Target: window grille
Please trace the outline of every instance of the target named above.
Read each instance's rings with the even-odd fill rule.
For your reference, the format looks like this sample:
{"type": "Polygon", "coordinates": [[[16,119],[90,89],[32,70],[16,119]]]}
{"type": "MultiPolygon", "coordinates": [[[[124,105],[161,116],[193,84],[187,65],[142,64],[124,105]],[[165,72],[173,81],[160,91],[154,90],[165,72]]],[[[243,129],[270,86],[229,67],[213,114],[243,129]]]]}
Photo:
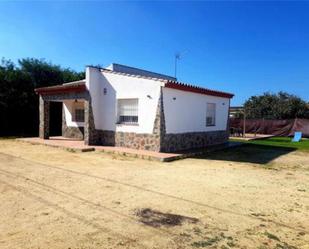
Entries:
{"type": "Polygon", "coordinates": [[[75,109],[75,122],[84,122],[84,109],[75,109]]]}
{"type": "Polygon", "coordinates": [[[118,99],[117,106],[117,123],[120,124],[138,124],[138,99],[118,99]]]}
{"type": "Polygon", "coordinates": [[[206,120],[206,126],[215,126],[216,118],[216,104],[214,103],[207,103],[206,120]]]}

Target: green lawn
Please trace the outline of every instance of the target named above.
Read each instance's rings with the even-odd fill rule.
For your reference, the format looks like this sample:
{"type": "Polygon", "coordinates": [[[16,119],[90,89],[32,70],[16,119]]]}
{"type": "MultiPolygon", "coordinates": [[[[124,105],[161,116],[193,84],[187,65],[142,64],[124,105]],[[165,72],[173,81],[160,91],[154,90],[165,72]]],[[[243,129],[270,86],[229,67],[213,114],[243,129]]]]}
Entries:
{"type": "Polygon", "coordinates": [[[299,150],[308,150],[309,152],[309,139],[302,139],[302,141],[298,142],[291,142],[292,138],[288,137],[272,137],[272,138],[256,140],[246,141],[241,140],[237,139],[231,139],[231,141],[243,142],[245,143],[259,145],[273,146],[280,147],[291,148],[299,150]]]}

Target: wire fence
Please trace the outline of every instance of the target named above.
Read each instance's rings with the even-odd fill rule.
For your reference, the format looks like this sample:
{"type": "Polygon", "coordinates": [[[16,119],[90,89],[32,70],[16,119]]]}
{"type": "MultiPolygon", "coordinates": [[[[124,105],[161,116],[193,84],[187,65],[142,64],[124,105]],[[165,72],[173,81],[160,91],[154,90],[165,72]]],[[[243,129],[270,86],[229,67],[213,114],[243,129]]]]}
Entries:
{"type": "Polygon", "coordinates": [[[309,138],[309,119],[297,119],[277,120],[255,119],[246,119],[244,128],[244,119],[232,118],[230,120],[230,131],[232,135],[242,134],[245,127],[245,132],[247,133],[262,134],[266,134],[278,136],[293,136],[296,131],[302,132],[303,136],[309,138]]]}

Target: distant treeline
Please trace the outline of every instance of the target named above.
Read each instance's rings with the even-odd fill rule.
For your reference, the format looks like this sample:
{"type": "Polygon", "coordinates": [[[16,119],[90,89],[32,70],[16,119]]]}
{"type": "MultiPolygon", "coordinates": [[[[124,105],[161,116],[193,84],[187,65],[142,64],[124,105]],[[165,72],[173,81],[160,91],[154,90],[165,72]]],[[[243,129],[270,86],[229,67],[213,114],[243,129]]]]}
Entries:
{"type": "Polygon", "coordinates": [[[39,116],[38,96],[34,92],[34,88],[49,86],[82,79],[85,78],[84,72],[77,72],[68,68],[62,68],[61,66],[50,63],[42,59],[27,58],[18,60],[18,63],[16,64],[9,60],[2,58],[0,66],[0,136],[38,136],[39,116]]]}
{"type": "MultiPolygon", "coordinates": [[[[53,64],[42,59],[27,58],[18,60],[17,65],[11,61],[3,58],[0,64],[0,136],[38,136],[39,116],[38,96],[34,92],[35,88],[60,84],[85,78],[84,72],[79,72],[53,64]]],[[[247,119],[282,119],[309,118],[309,104],[298,97],[284,92],[280,92],[276,94],[264,93],[263,95],[250,97],[244,104],[247,119]]],[[[236,117],[242,118],[244,112],[236,113],[236,117]]],[[[51,115],[57,115],[58,119],[59,114],[51,111],[51,115]]]]}
{"type": "Polygon", "coordinates": [[[244,104],[244,110],[236,113],[235,118],[243,118],[244,111],[247,119],[263,119],[280,120],[301,118],[302,119],[309,119],[309,103],[299,97],[295,95],[280,91],[282,92],[272,93],[267,92],[262,95],[251,96],[244,104]]]}

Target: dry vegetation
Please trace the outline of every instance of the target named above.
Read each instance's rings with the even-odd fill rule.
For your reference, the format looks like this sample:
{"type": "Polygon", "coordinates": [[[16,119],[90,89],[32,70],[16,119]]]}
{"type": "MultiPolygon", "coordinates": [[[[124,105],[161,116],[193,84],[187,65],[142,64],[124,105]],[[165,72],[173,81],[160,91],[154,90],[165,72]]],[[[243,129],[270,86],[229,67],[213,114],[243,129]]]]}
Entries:
{"type": "Polygon", "coordinates": [[[249,146],[218,153],[195,159],[187,159],[170,163],[160,163],[103,154],[99,152],[73,153],[59,149],[7,140],[0,140],[0,248],[50,248],[54,249],[109,248],[256,248],[275,248],[280,249],[309,248],[309,157],[307,152],[287,151],[280,151],[249,146]]]}

